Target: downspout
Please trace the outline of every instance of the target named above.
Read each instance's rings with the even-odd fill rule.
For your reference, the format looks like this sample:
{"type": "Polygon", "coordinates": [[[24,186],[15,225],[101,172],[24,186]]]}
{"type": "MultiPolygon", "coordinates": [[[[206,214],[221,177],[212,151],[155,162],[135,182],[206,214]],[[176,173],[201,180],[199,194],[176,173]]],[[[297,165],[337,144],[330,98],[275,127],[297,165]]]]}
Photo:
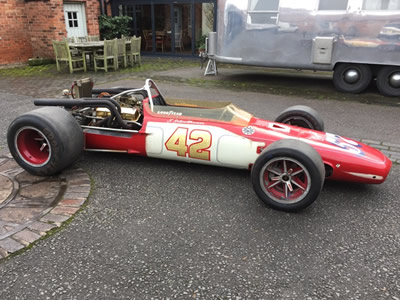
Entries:
{"type": "Polygon", "coordinates": [[[100,2],[100,14],[102,15],[106,15],[105,10],[105,5],[104,0],[99,0],[100,2]]]}

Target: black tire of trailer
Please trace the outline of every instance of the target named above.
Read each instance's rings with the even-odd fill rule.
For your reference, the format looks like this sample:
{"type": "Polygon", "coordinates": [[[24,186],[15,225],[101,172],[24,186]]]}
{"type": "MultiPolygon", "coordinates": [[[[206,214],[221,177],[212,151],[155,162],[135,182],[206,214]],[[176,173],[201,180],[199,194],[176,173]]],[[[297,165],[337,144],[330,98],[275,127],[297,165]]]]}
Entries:
{"type": "Polygon", "coordinates": [[[322,188],[325,177],[325,170],[323,162],[317,151],[310,145],[300,140],[284,139],[273,143],[266,148],[260,155],[255,162],[251,172],[251,177],[253,188],[257,195],[264,203],[275,209],[288,212],[294,212],[305,208],[312,204],[318,197],[322,188]],[[288,191],[285,192],[287,182],[291,182],[292,194],[287,196],[286,199],[283,198],[288,191]],[[280,163],[284,164],[286,160],[286,170],[282,169],[280,163]],[[307,185],[300,187],[302,183],[307,185]],[[275,182],[269,185],[269,182],[275,182]],[[296,168],[291,170],[289,168],[296,168]],[[280,180],[278,184],[275,183],[280,180]]]}
{"type": "Polygon", "coordinates": [[[399,96],[400,96],[400,86],[398,87],[393,86],[390,82],[391,77],[394,75],[398,76],[400,81],[400,67],[398,66],[383,66],[379,71],[377,75],[376,80],[377,87],[381,94],[392,97],[399,96]]]}
{"type": "Polygon", "coordinates": [[[363,92],[370,84],[372,80],[373,75],[370,65],[356,64],[339,63],[334,67],[333,82],[335,87],[339,92],[353,93],[355,94],[363,92]],[[345,78],[346,72],[353,70],[356,71],[360,77],[358,80],[353,83],[349,83],[345,78]]]}
{"type": "Polygon", "coordinates": [[[324,131],[324,123],[322,119],[319,115],[317,111],[316,111],[310,107],[302,105],[295,105],[288,108],[283,111],[275,118],[275,122],[277,122],[295,126],[316,130],[320,131],[324,131]]]}
{"type": "Polygon", "coordinates": [[[24,114],[18,117],[10,124],[7,134],[7,139],[9,150],[16,161],[20,166],[33,175],[44,176],[49,176],[61,171],[75,162],[81,153],[84,147],[84,138],[82,130],[72,115],[62,108],[56,107],[43,107],[24,114]]]}

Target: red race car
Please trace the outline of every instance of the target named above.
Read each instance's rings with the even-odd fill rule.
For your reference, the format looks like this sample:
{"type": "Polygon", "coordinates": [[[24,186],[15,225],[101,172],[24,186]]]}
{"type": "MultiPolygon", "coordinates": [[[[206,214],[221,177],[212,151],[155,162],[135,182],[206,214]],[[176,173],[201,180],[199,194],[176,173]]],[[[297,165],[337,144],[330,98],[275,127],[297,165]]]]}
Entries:
{"type": "Polygon", "coordinates": [[[184,100],[165,99],[153,81],[148,78],[143,88],[135,89],[121,88],[93,89],[90,81],[79,81],[72,90],[81,90],[81,97],[76,99],[34,99],[35,105],[43,107],[17,117],[8,128],[7,138],[10,152],[22,168],[35,175],[50,175],[62,170],[73,163],[83,150],[94,151],[122,152],[137,155],[251,170],[251,179],[256,194],[267,204],[276,209],[287,211],[296,211],[307,207],[318,197],[325,179],[377,184],[383,182],[390,172],[391,161],[380,151],[351,139],[324,132],[324,123],[313,109],[305,106],[294,106],[285,110],[273,121],[259,119],[230,103],[184,100]],[[90,95],[85,99],[82,94],[90,95]]]}

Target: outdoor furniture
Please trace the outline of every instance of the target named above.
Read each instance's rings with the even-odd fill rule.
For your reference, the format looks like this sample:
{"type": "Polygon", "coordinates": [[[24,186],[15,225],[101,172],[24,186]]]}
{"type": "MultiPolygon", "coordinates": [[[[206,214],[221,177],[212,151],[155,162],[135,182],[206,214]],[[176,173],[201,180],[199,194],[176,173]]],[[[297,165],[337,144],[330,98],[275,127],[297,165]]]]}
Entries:
{"type": "Polygon", "coordinates": [[[75,42],[75,38],[73,37],[67,37],[63,39],[65,40],[63,41],[67,41],[69,43],[74,43],[75,42]]]}
{"type": "Polygon", "coordinates": [[[178,32],[175,32],[175,48],[179,48],[182,52],[184,49],[184,47],[182,41],[182,31],[178,32]]]}
{"type": "Polygon", "coordinates": [[[121,63],[125,69],[127,67],[127,63],[126,44],[126,39],[123,37],[119,39],[116,39],[117,47],[117,69],[119,66],[119,62],[121,58],[121,63]]]}
{"type": "Polygon", "coordinates": [[[150,30],[143,30],[142,33],[143,31],[143,35],[145,42],[145,51],[150,50],[148,49],[152,49],[152,31],[150,30]]]}
{"type": "Polygon", "coordinates": [[[159,48],[161,48],[162,52],[164,52],[165,44],[165,40],[166,32],[164,31],[156,31],[156,51],[159,48]]]}
{"type": "Polygon", "coordinates": [[[88,40],[89,39],[85,36],[80,36],[82,37],[74,37],[76,43],[77,41],[78,43],[81,42],[87,42],[88,40]]]}
{"type": "Polygon", "coordinates": [[[141,56],[140,52],[141,48],[141,37],[137,37],[135,36],[130,39],[131,43],[130,44],[130,48],[127,54],[129,61],[129,62],[131,65],[132,66],[137,63],[140,67],[141,63],[141,56]]]}
{"type": "Polygon", "coordinates": [[[96,35],[90,35],[87,37],[87,41],[90,42],[96,41],[100,41],[100,37],[96,35]]]}
{"type": "Polygon", "coordinates": [[[104,40],[103,52],[102,53],[94,52],[94,65],[95,71],[96,73],[98,69],[104,69],[107,73],[109,68],[114,68],[115,71],[118,67],[117,46],[117,40],[115,39],[113,40],[104,40]],[[102,62],[104,66],[98,66],[98,62],[102,62]],[[111,61],[111,64],[109,64],[109,61],[111,61]]]}
{"type": "Polygon", "coordinates": [[[86,61],[85,54],[81,52],[75,53],[71,51],[69,46],[68,41],[53,41],[53,48],[55,52],[55,56],[57,68],[58,71],[60,71],[60,66],[59,62],[66,62],[69,66],[70,73],[74,73],[72,72],[82,70],[86,73],[86,61]]]}

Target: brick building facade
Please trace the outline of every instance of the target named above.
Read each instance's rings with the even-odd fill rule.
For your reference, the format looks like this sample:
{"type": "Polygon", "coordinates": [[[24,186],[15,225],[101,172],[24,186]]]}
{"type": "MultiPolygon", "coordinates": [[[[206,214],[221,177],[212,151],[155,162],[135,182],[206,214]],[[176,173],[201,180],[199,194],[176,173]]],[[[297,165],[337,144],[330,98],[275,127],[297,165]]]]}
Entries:
{"type": "MultiPolygon", "coordinates": [[[[26,62],[29,58],[36,57],[43,57],[50,58],[54,57],[54,53],[52,45],[52,40],[61,40],[67,36],[67,33],[64,14],[64,2],[61,0],[0,0],[0,65],[26,62]]],[[[90,35],[99,35],[99,30],[98,17],[100,14],[100,0],[76,0],[72,3],[84,3],[87,33],[90,35]]]]}

